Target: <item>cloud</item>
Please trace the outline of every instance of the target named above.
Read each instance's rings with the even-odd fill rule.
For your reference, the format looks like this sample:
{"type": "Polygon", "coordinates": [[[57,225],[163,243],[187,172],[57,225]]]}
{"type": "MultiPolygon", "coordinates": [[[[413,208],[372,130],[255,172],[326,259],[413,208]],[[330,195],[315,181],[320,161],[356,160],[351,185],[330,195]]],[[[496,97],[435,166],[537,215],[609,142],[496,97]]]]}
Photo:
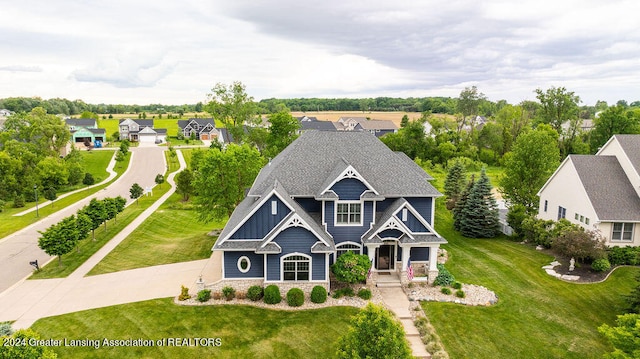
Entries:
{"type": "Polygon", "coordinates": [[[43,70],[41,67],[37,66],[14,65],[8,65],[6,66],[0,66],[0,71],[17,72],[42,72],[43,70]]]}

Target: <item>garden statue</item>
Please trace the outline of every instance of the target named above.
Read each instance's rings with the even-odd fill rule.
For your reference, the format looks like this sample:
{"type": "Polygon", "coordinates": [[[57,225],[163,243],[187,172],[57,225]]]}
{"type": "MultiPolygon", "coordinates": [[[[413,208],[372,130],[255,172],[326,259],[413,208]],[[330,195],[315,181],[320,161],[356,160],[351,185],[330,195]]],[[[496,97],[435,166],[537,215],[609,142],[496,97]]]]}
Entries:
{"type": "Polygon", "coordinates": [[[572,257],[570,260],[569,271],[573,271],[575,268],[575,259],[572,257]]]}

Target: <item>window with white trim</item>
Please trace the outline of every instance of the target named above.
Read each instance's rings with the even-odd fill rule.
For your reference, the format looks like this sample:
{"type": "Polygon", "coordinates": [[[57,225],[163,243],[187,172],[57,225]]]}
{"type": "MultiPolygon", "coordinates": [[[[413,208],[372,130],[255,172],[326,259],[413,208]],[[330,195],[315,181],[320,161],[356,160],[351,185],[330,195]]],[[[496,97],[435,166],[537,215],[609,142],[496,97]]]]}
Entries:
{"type": "Polygon", "coordinates": [[[271,214],[273,215],[277,215],[277,209],[278,205],[277,201],[273,200],[271,202],[271,214]]]}
{"type": "Polygon", "coordinates": [[[407,208],[403,208],[402,211],[401,218],[402,216],[402,221],[405,222],[407,221],[408,213],[406,212],[408,212],[407,208]]]}
{"type": "Polygon", "coordinates": [[[250,270],[251,264],[251,263],[250,259],[246,256],[242,256],[238,259],[237,264],[238,270],[242,273],[246,273],[250,270]]]}
{"type": "Polygon", "coordinates": [[[613,229],[611,239],[613,241],[633,241],[633,231],[634,223],[613,223],[613,229]]]}
{"type": "Polygon", "coordinates": [[[563,218],[566,218],[566,208],[559,206],[558,209],[558,215],[557,220],[559,220],[563,218]]]}
{"type": "Polygon", "coordinates": [[[308,281],[310,278],[310,258],[300,255],[290,255],[283,258],[282,262],[283,268],[283,281],[308,281]]]}
{"type": "Polygon", "coordinates": [[[342,244],[336,245],[336,259],[341,255],[347,253],[348,251],[352,251],[356,254],[360,254],[361,247],[359,245],[350,243],[346,243],[342,244]]]}
{"type": "Polygon", "coordinates": [[[362,213],[362,203],[358,202],[336,202],[336,224],[350,224],[361,225],[362,213]]]}

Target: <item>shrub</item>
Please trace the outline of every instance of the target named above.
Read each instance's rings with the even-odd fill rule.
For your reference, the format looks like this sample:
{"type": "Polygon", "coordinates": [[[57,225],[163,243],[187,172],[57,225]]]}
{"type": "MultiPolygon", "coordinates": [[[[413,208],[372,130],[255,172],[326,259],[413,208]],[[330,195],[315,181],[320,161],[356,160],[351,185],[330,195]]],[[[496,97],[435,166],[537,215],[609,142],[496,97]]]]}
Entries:
{"type": "Polygon", "coordinates": [[[286,298],[287,296],[287,302],[289,306],[293,307],[297,307],[301,306],[304,302],[304,293],[301,289],[297,288],[291,288],[287,293],[286,298]]]}
{"type": "Polygon", "coordinates": [[[188,292],[189,290],[187,287],[183,286],[181,286],[181,293],[178,298],[179,301],[183,301],[191,298],[191,297],[188,292]]]}
{"type": "Polygon", "coordinates": [[[263,294],[264,292],[262,287],[258,285],[254,285],[249,288],[247,292],[247,297],[252,301],[258,301],[263,298],[263,294]]]}
{"type": "Polygon", "coordinates": [[[437,267],[439,272],[434,282],[434,285],[441,286],[447,286],[452,284],[455,280],[454,276],[445,268],[443,264],[437,264],[437,267]]]}
{"type": "Polygon", "coordinates": [[[367,300],[371,299],[372,295],[371,290],[364,288],[363,288],[358,291],[357,296],[361,298],[362,299],[367,300]]]}
{"type": "Polygon", "coordinates": [[[281,302],[281,296],[279,288],[277,285],[268,285],[264,290],[264,302],[267,304],[276,304],[281,302]]]}
{"type": "Polygon", "coordinates": [[[246,299],[247,297],[247,293],[245,292],[238,291],[237,293],[236,291],[235,297],[238,299],[246,299]]]}
{"type": "Polygon", "coordinates": [[[341,255],[331,267],[332,271],[335,275],[338,281],[349,283],[357,283],[366,281],[367,276],[371,263],[367,255],[354,254],[351,250],[346,253],[341,255]]]}
{"type": "Polygon", "coordinates": [[[573,257],[577,260],[583,262],[586,260],[593,260],[606,257],[606,251],[604,241],[598,233],[591,231],[585,231],[581,228],[569,228],[565,229],[560,229],[561,232],[559,236],[553,240],[552,247],[559,254],[568,257],[573,257]]]}
{"type": "Polygon", "coordinates": [[[551,220],[536,219],[535,217],[525,217],[521,223],[521,229],[523,238],[528,242],[543,246],[550,249],[553,239],[551,231],[555,222],[551,220]]]}
{"type": "Polygon", "coordinates": [[[311,301],[314,303],[323,303],[326,301],[327,297],[327,292],[325,288],[323,286],[317,285],[318,286],[314,286],[311,292],[311,301]]]}
{"type": "Polygon", "coordinates": [[[197,300],[200,302],[204,302],[208,301],[211,297],[211,290],[206,289],[199,291],[197,294],[197,300]]]}
{"type": "Polygon", "coordinates": [[[455,282],[452,284],[452,288],[457,289],[455,290],[460,290],[462,287],[462,283],[458,282],[455,282]]]}
{"type": "Polygon", "coordinates": [[[8,336],[14,333],[13,332],[11,324],[7,322],[4,322],[0,323],[0,337],[7,336],[8,336]]]}
{"type": "Polygon", "coordinates": [[[456,293],[456,297],[461,298],[465,298],[465,292],[461,290],[457,290],[456,293]]]}
{"type": "Polygon", "coordinates": [[[446,295],[450,295],[452,292],[450,288],[446,287],[442,287],[441,289],[441,293],[445,294],[446,295]]]}
{"type": "Polygon", "coordinates": [[[0,212],[3,212],[6,204],[5,201],[1,200],[0,201],[0,212]]]}
{"type": "Polygon", "coordinates": [[[221,292],[214,292],[213,291],[212,296],[214,300],[219,300],[223,298],[221,297],[223,297],[221,292]]]}
{"type": "Polygon", "coordinates": [[[349,287],[344,287],[346,288],[342,288],[335,291],[332,297],[336,299],[344,296],[354,297],[355,293],[353,289],[349,287]]]}
{"type": "Polygon", "coordinates": [[[510,207],[507,216],[507,221],[509,225],[513,230],[514,236],[519,237],[523,236],[523,221],[528,217],[526,213],[526,209],[523,205],[519,204],[515,204],[510,207]]]}
{"type": "Polygon", "coordinates": [[[24,198],[22,195],[18,195],[14,198],[13,203],[13,207],[16,208],[21,208],[25,206],[25,203],[24,198]]]}
{"type": "Polygon", "coordinates": [[[639,259],[640,255],[640,247],[634,247],[627,246],[623,247],[612,247],[607,249],[607,253],[608,259],[611,265],[637,265],[640,261],[639,259]]]}
{"type": "Polygon", "coordinates": [[[228,301],[232,300],[235,296],[235,289],[229,286],[225,286],[222,290],[222,293],[226,300],[228,301]]]}
{"type": "Polygon", "coordinates": [[[95,180],[91,173],[86,172],[84,177],[83,181],[82,181],[84,185],[93,185],[95,182],[95,180]]]}
{"type": "Polygon", "coordinates": [[[611,267],[611,265],[608,259],[604,258],[600,258],[593,261],[591,266],[592,270],[596,271],[597,272],[601,272],[609,270],[611,267]]]}

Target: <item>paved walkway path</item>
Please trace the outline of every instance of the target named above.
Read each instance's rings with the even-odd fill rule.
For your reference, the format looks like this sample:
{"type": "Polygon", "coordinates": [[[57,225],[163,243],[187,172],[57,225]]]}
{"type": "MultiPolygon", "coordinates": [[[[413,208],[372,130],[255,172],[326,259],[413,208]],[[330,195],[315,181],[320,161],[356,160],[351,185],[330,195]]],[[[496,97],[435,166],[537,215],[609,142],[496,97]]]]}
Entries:
{"type": "Polygon", "coordinates": [[[133,183],[139,183],[143,188],[155,186],[155,177],[157,173],[165,173],[167,167],[164,155],[165,148],[156,147],[154,148],[131,148],[132,156],[129,167],[124,174],[109,186],[77,202],[59,210],[49,216],[43,217],[38,221],[0,240],[0,293],[11,287],[32,273],[33,267],[29,265],[30,261],[37,260],[42,265],[54,259],[39,248],[37,243],[40,236],[39,231],[44,231],[53,224],[57,223],[64,218],[74,214],[93,198],[115,197],[119,195],[127,199],[131,204],[129,189],[133,183]]]}
{"type": "MultiPolygon", "coordinates": [[[[168,176],[167,182],[173,185],[171,189],[68,277],[59,279],[25,280],[0,294],[0,321],[15,321],[12,326],[16,329],[29,327],[40,318],[83,310],[176,295],[180,289],[180,285],[192,286],[209,261],[209,259],[136,269],[88,277],[83,276],[100,261],[163,203],[175,191],[174,172],[168,176]]],[[[177,151],[181,169],[186,167],[182,153],[177,151]]]]}
{"type": "Polygon", "coordinates": [[[386,306],[398,317],[404,327],[407,339],[408,340],[414,356],[418,358],[431,358],[431,355],[427,351],[418,331],[413,322],[412,316],[410,312],[410,303],[406,295],[403,291],[401,287],[384,287],[378,289],[386,306]]]}

